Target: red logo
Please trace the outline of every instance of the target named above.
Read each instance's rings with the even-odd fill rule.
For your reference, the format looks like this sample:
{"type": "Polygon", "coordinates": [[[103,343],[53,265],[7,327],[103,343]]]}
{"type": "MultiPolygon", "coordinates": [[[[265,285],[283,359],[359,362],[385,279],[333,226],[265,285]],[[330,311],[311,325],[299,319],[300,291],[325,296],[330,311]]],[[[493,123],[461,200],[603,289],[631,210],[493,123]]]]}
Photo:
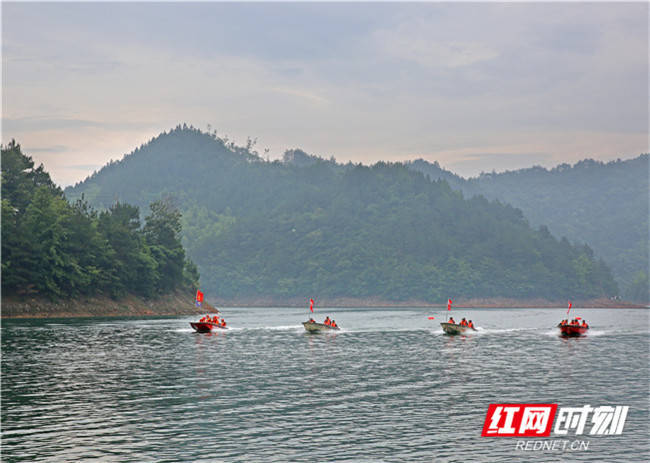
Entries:
{"type": "Polygon", "coordinates": [[[558,404],[490,404],[487,413],[482,433],[482,437],[549,437],[558,404]]]}

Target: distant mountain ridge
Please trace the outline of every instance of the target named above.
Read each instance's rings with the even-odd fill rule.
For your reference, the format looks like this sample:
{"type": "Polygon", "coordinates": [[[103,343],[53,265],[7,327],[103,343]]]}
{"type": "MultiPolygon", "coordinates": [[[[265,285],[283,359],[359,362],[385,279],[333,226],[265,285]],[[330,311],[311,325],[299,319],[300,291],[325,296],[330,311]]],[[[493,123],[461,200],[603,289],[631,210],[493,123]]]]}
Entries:
{"type": "Polygon", "coordinates": [[[467,197],[478,195],[508,203],[521,210],[532,226],[546,225],[556,237],[566,236],[572,242],[589,244],[597,255],[603,258],[611,267],[625,297],[639,301],[649,301],[648,288],[648,275],[650,167],[648,154],[643,154],[633,159],[612,161],[607,163],[586,159],[573,165],[563,164],[551,169],[535,167],[500,173],[486,173],[474,178],[465,179],[443,169],[436,163],[430,163],[421,159],[408,163],[409,167],[428,175],[432,180],[444,179],[454,188],[460,190],[467,197]]]}
{"type": "Polygon", "coordinates": [[[378,162],[372,166],[336,163],[296,150],[287,151],[282,161],[265,161],[249,146],[241,147],[192,127],[180,126],[164,133],[65,192],[71,200],[83,196],[95,207],[108,207],[117,198],[140,205],[165,197],[173,197],[183,214],[183,244],[199,268],[206,291],[223,298],[253,297],[294,298],[307,296],[373,298],[398,301],[410,300],[437,301],[448,297],[581,298],[616,296],[617,288],[606,265],[594,257],[591,249],[554,238],[546,229],[532,230],[518,209],[480,197],[465,199],[442,180],[433,181],[403,164],[378,162]]]}

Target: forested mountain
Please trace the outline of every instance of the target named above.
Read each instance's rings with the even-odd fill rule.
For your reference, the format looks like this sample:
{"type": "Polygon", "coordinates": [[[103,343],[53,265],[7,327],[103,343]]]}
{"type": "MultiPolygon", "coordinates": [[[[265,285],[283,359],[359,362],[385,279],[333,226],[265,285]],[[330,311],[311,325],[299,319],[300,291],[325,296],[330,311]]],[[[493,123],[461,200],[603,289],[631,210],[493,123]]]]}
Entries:
{"type": "Polygon", "coordinates": [[[99,295],[117,298],[128,295],[151,297],[171,292],[179,288],[197,287],[199,277],[195,265],[187,260],[180,239],[181,225],[179,212],[167,202],[157,201],[151,204],[150,212],[141,228],[139,208],[122,202],[115,202],[98,214],[82,198],[70,204],[42,166],[35,168],[31,157],[24,155],[19,145],[13,141],[2,150],[2,296],[43,296],[51,299],[68,298],[83,295],[99,295]]]}
{"type": "Polygon", "coordinates": [[[249,146],[240,148],[215,135],[180,126],[153,139],[119,161],[113,162],[65,192],[72,200],[83,194],[96,207],[107,207],[117,199],[140,205],[172,196],[183,213],[183,242],[201,272],[203,285],[210,294],[224,298],[261,297],[284,299],[303,297],[341,297],[436,301],[452,297],[498,297],[564,299],[617,295],[617,287],[606,264],[596,259],[588,246],[575,246],[553,237],[545,227],[533,231],[518,209],[480,197],[467,200],[444,181],[432,181],[402,164],[378,163],[369,167],[324,160],[295,149],[286,153],[282,161],[266,162],[249,146]]]}
{"type": "Polygon", "coordinates": [[[438,164],[420,160],[411,162],[409,167],[424,173],[434,179],[443,178],[467,197],[478,195],[508,203],[522,210],[525,216],[534,227],[546,225],[555,236],[566,237],[572,242],[589,244],[598,257],[602,257],[610,266],[625,297],[636,301],[650,301],[648,275],[649,219],[650,170],[648,153],[633,159],[604,163],[587,159],[573,165],[563,164],[549,170],[541,167],[535,167],[502,173],[483,174],[478,177],[466,180],[440,168],[438,164]]]}

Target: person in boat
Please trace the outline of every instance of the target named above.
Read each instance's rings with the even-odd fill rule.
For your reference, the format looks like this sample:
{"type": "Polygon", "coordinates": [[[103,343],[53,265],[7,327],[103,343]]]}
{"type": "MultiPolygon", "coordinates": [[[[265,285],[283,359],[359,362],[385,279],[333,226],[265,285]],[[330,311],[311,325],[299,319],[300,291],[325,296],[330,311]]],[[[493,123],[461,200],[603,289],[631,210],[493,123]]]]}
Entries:
{"type": "Polygon", "coordinates": [[[568,319],[564,319],[563,321],[562,319],[561,326],[566,326],[568,323],[568,319]]]}
{"type": "Polygon", "coordinates": [[[314,319],[310,317],[309,321],[307,322],[310,323],[315,323],[315,320],[314,319]]]}
{"type": "Polygon", "coordinates": [[[466,318],[463,317],[460,323],[461,326],[467,326],[467,323],[466,318]]]}
{"type": "Polygon", "coordinates": [[[581,326],[581,327],[585,328],[589,328],[589,325],[585,322],[587,321],[583,320],[581,326]]]}
{"type": "Polygon", "coordinates": [[[335,320],[332,320],[330,324],[331,327],[333,328],[337,328],[337,324],[336,324],[335,320]]]}
{"type": "Polygon", "coordinates": [[[453,318],[454,317],[450,317],[448,323],[455,324],[456,324],[456,323],[453,318]]]}
{"type": "Polygon", "coordinates": [[[222,319],[221,322],[221,327],[225,328],[226,327],[226,323],[225,319],[222,319]]]}
{"type": "Polygon", "coordinates": [[[474,329],[475,329],[473,324],[472,320],[469,320],[467,324],[468,327],[474,329]]]}
{"type": "Polygon", "coordinates": [[[331,321],[329,317],[330,316],[327,316],[323,323],[328,326],[330,326],[331,325],[331,321]]]}

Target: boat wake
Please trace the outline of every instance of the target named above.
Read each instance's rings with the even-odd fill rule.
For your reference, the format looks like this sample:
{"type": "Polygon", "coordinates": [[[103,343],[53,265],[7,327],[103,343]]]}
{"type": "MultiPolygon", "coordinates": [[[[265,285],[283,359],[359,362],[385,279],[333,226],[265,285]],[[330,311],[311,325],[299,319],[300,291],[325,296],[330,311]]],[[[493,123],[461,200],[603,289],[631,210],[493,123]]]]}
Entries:
{"type": "Polygon", "coordinates": [[[606,335],[611,333],[604,330],[593,330],[591,329],[587,331],[586,336],[592,336],[590,337],[606,335]]]}
{"type": "Polygon", "coordinates": [[[485,328],[478,326],[480,327],[476,327],[477,331],[473,333],[476,334],[482,335],[489,334],[496,334],[512,332],[527,331],[534,331],[535,328],[526,327],[508,328],[499,329],[495,328],[485,328]]]}
{"type": "Polygon", "coordinates": [[[283,325],[277,326],[260,326],[246,327],[230,328],[234,331],[246,331],[244,332],[253,331],[296,331],[296,332],[300,331],[304,331],[303,327],[299,325],[283,325]]]}
{"type": "MultiPolygon", "coordinates": [[[[612,334],[614,333],[603,330],[596,330],[590,329],[583,335],[576,338],[594,337],[612,334]]],[[[558,329],[553,329],[548,331],[544,331],[542,334],[546,336],[555,337],[563,337],[558,329]]]]}
{"type": "Polygon", "coordinates": [[[425,333],[432,332],[432,333],[436,332],[426,328],[394,328],[378,327],[373,329],[371,328],[361,328],[357,329],[351,328],[341,328],[337,333],[347,333],[351,334],[362,333],[425,333]]]}

